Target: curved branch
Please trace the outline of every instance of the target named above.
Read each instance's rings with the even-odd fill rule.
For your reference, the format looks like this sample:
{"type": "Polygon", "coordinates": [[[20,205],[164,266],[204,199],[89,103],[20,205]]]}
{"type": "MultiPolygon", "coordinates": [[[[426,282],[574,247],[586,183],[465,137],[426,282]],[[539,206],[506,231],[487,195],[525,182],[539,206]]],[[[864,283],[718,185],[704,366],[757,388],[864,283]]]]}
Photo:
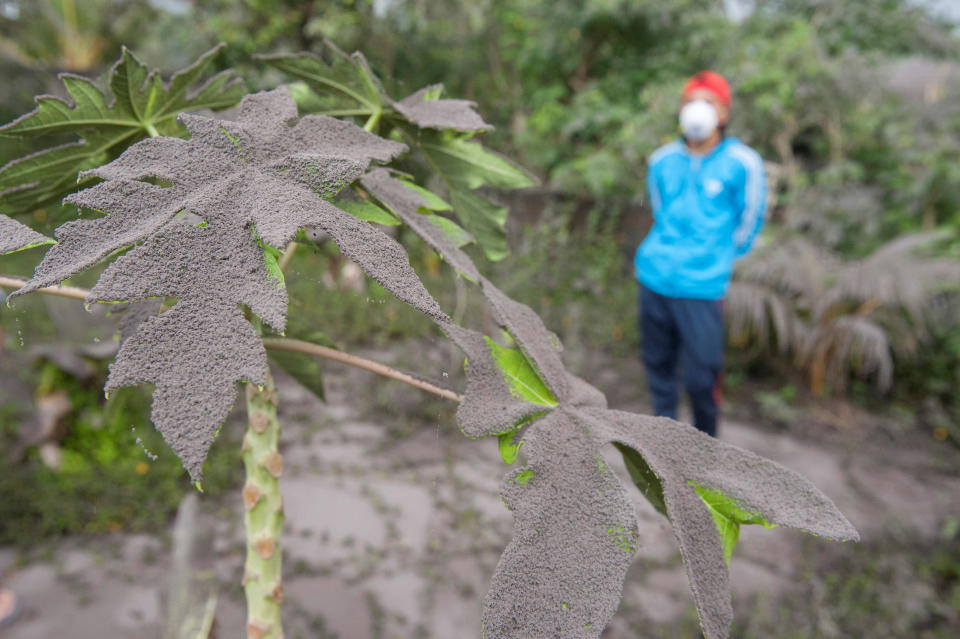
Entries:
{"type": "Polygon", "coordinates": [[[285,338],[263,338],[264,346],[269,349],[297,352],[303,353],[337,361],[381,375],[410,385],[453,401],[462,401],[462,396],[449,389],[442,388],[408,374],[375,361],[323,346],[300,340],[285,338]]]}
{"type": "MultiPolygon", "coordinates": [[[[56,285],[38,289],[34,292],[75,299],[84,300],[89,293],[89,290],[71,286],[56,285]]],[[[16,277],[4,276],[0,276],[0,288],[19,289],[27,283],[26,279],[16,277]]]]}
{"type": "MultiPolygon", "coordinates": [[[[440,387],[388,366],[375,361],[305,341],[287,338],[263,338],[263,344],[268,349],[297,352],[340,362],[399,381],[450,400],[458,402],[462,401],[462,396],[451,390],[440,387]]],[[[34,292],[82,300],[87,298],[89,291],[78,287],[57,285],[38,289],[34,292]]],[[[27,283],[27,279],[5,276],[0,276],[0,287],[5,288],[18,289],[27,283]]]]}

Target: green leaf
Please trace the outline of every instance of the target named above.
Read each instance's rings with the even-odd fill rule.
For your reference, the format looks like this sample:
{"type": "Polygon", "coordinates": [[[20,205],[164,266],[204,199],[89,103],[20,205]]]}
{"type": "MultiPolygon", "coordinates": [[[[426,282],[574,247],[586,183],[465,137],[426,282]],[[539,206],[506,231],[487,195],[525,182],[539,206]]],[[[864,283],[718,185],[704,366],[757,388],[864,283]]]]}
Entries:
{"type": "Polygon", "coordinates": [[[448,203],[431,191],[412,182],[405,180],[401,180],[403,186],[418,193],[426,203],[426,208],[432,211],[450,211],[454,208],[448,203]]]}
{"type": "Polygon", "coordinates": [[[506,237],[505,226],[508,213],[506,208],[498,206],[485,198],[470,191],[451,188],[450,196],[458,218],[468,232],[472,235],[483,250],[486,257],[492,261],[499,261],[505,258],[509,253],[506,237]]]}
{"type": "Polygon", "coordinates": [[[325,396],[321,366],[317,358],[306,354],[288,351],[270,350],[268,354],[269,360],[277,365],[304,387],[321,400],[325,401],[325,396]]]}
{"type": "Polygon", "coordinates": [[[420,148],[443,179],[455,186],[472,190],[484,186],[491,186],[501,188],[523,188],[535,185],[534,180],[520,168],[505,158],[484,148],[480,143],[470,140],[467,136],[423,132],[420,148]]]}
{"type": "Polygon", "coordinates": [[[526,173],[502,157],[487,150],[480,143],[469,141],[466,136],[424,132],[409,141],[420,150],[438,176],[445,182],[449,190],[451,203],[461,224],[473,235],[491,261],[502,260],[508,253],[505,232],[507,210],[473,191],[482,186],[492,186],[502,188],[519,188],[531,186],[534,182],[526,173]]]}
{"type": "Polygon", "coordinates": [[[517,431],[512,431],[498,436],[498,446],[501,457],[506,464],[511,465],[515,462],[519,454],[519,450],[524,441],[514,441],[517,431]]]}
{"type": "Polygon", "coordinates": [[[475,240],[473,235],[448,218],[442,216],[434,215],[432,211],[452,211],[453,207],[431,191],[410,181],[401,179],[400,183],[405,187],[417,193],[425,202],[426,206],[419,207],[418,212],[427,216],[429,222],[438,228],[450,242],[459,248],[471,243],[475,240]]]}
{"type": "Polygon", "coordinates": [[[58,201],[67,194],[76,190],[78,172],[102,165],[119,156],[126,148],[142,138],[161,134],[183,136],[186,130],[175,121],[180,112],[225,108],[235,105],[246,92],[240,80],[228,71],[217,74],[198,87],[199,80],[223,44],[202,55],[194,64],[173,76],[168,84],[164,84],[157,71],[151,71],[126,48],[107,76],[110,93],[105,95],[92,80],[71,74],[60,74],[72,104],[53,96],[39,96],[35,110],[0,128],[0,137],[10,138],[9,144],[18,151],[16,158],[9,150],[1,154],[7,161],[0,170],[0,205],[12,213],[22,213],[58,201]]]}
{"type": "MultiPolygon", "coordinates": [[[[455,210],[460,223],[482,248],[488,259],[498,261],[508,254],[505,232],[507,210],[472,192],[478,187],[519,188],[533,185],[534,181],[514,163],[470,140],[473,132],[491,128],[473,110],[473,103],[461,100],[440,100],[442,86],[426,87],[397,103],[389,97],[361,54],[347,55],[326,42],[323,58],[310,54],[256,56],[268,64],[306,83],[315,93],[297,85],[293,93],[301,110],[341,117],[368,117],[367,126],[372,129],[382,120],[404,132],[410,145],[420,151],[433,170],[447,184],[452,203],[448,204],[427,191],[421,195],[429,199],[433,210],[455,210]]],[[[444,222],[434,222],[440,225],[460,247],[466,243],[467,236],[444,222]]]]}
{"type": "Polygon", "coordinates": [[[396,226],[401,224],[400,220],[391,213],[370,201],[359,198],[350,198],[342,197],[333,202],[339,208],[362,220],[388,226],[396,226]]]}
{"type": "Polygon", "coordinates": [[[450,219],[437,215],[429,214],[428,221],[435,226],[439,228],[449,241],[459,248],[471,243],[474,241],[474,237],[469,233],[450,219]]]}
{"type": "Polygon", "coordinates": [[[707,506],[714,520],[721,537],[726,561],[729,565],[733,551],[739,540],[740,525],[763,525],[767,530],[776,526],[759,514],[745,509],[739,501],[728,497],[719,491],[710,489],[694,484],[696,491],[707,506]]]}
{"type": "Polygon", "coordinates": [[[365,58],[359,53],[348,55],[326,40],[322,51],[326,58],[310,53],[257,55],[256,58],[281,71],[304,82],[320,95],[307,96],[300,89],[292,94],[295,98],[299,96],[298,104],[309,107],[311,112],[335,116],[368,116],[381,112],[390,101],[379,80],[372,72],[365,58]]]}
{"type": "Polygon", "coordinates": [[[666,516],[667,514],[662,485],[660,478],[650,467],[639,452],[628,446],[615,442],[614,445],[623,457],[626,467],[631,478],[641,493],[657,511],[666,516]]]}
{"type": "Polygon", "coordinates": [[[512,394],[517,397],[533,403],[554,408],[558,403],[555,397],[542,380],[534,367],[521,351],[501,346],[488,337],[484,337],[491,349],[495,361],[501,370],[512,394]]]}
{"type": "Polygon", "coordinates": [[[285,279],[283,271],[279,265],[279,260],[282,254],[278,249],[268,244],[261,242],[264,254],[264,258],[268,275],[281,288],[285,288],[285,279]]]}

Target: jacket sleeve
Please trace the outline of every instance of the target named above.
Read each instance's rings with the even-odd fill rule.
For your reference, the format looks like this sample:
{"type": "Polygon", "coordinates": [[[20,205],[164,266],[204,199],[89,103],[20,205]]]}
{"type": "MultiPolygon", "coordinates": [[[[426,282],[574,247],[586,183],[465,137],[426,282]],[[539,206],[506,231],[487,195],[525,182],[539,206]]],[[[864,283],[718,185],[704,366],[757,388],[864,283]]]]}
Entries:
{"type": "Polygon", "coordinates": [[[767,192],[767,185],[766,176],[762,159],[755,151],[745,146],[737,150],[736,156],[744,166],[744,176],[741,190],[737,200],[740,210],[737,226],[734,232],[734,242],[738,259],[746,255],[752,247],[763,226],[766,214],[767,192]]]}
{"type": "Polygon", "coordinates": [[[653,217],[656,218],[662,207],[661,196],[662,191],[659,182],[659,175],[658,164],[655,159],[651,159],[648,166],[646,181],[647,192],[651,206],[653,217]]]}

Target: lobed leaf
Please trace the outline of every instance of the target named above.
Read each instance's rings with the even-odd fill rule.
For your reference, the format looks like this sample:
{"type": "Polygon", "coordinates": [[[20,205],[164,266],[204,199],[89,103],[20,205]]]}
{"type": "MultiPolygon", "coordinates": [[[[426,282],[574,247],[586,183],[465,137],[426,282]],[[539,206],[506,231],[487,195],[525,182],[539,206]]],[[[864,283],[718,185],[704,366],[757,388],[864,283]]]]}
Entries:
{"type": "Polygon", "coordinates": [[[597,457],[588,435],[572,414],[558,409],[528,428],[523,441],[528,465],[507,475],[501,486],[502,497],[514,516],[514,535],[500,559],[483,603],[482,636],[486,638],[551,639],[558,637],[576,639],[597,637],[617,611],[624,579],[638,543],[637,520],[625,492],[611,470],[597,457]]]}
{"type": "Polygon", "coordinates": [[[476,237],[489,260],[497,261],[504,258],[508,252],[504,230],[508,211],[475,192],[478,187],[522,188],[532,186],[534,182],[527,174],[504,158],[487,150],[481,145],[462,136],[453,136],[448,133],[421,133],[418,137],[418,147],[434,171],[444,182],[449,192],[451,202],[465,228],[476,237]]]}
{"type": "MultiPolygon", "coordinates": [[[[665,418],[646,417],[620,411],[583,408],[579,411],[600,443],[610,442],[634,450],[650,468],[662,487],[664,505],[678,541],[707,639],[727,638],[732,619],[726,560],[734,532],[738,533],[740,523],[760,523],[768,527],[772,524],[788,526],[835,540],[859,540],[859,535],[831,501],[802,476],[773,462],[704,434],[690,426],[665,418]],[[722,537],[717,523],[724,524],[722,537]],[[727,523],[737,523],[736,530],[727,523]]],[[[645,484],[654,484],[649,473],[645,473],[645,484]]]]}
{"type": "Polygon", "coordinates": [[[476,103],[471,101],[439,98],[443,91],[443,84],[438,84],[423,88],[398,102],[392,102],[393,108],[409,122],[421,128],[472,132],[490,130],[495,127],[486,123],[475,111],[476,103]]]}
{"type": "Polygon", "coordinates": [[[138,142],[112,162],[89,173],[105,181],[67,198],[81,206],[105,212],[105,216],[69,222],[57,229],[58,244],[44,258],[30,282],[17,295],[74,275],[121,249],[133,247],[107,267],[92,291],[88,302],[136,302],[158,298],[178,299],[172,309],[139,322],[134,333],[124,341],[108,380],[108,388],[145,382],[155,384],[153,420],[194,478],[198,480],[206,451],[236,396],[235,381],[262,382],[267,361],[261,342],[240,309],[245,306],[281,333],[285,328],[287,299],[276,265],[277,248],[285,246],[304,226],[317,226],[329,232],[345,254],[352,257],[398,297],[417,304],[437,321],[446,318],[408,264],[405,252],[394,240],[328,202],[374,161],[387,162],[406,149],[403,145],[384,140],[349,123],[319,115],[297,119],[295,103],[282,89],[243,98],[236,123],[193,115],[180,116],[191,135],[190,139],[152,138],[138,142]]]}
{"type": "Polygon", "coordinates": [[[527,358],[519,351],[502,346],[498,344],[488,337],[485,337],[487,342],[493,354],[494,359],[501,371],[510,389],[512,394],[529,402],[545,406],[552,407],[557,406],[557,400],[543,382],[527,358]]]}
{"type": "Polygon", "coordinates": [[[306,83],[319,92],[319,96],[307,94],[298,88],[301,107],[332,115],[369,117],[372,124],[379,118],[402,131],[410,145],[420,152],[436,175],[441,178],[449,191],[450,201],[460,223],[474,237],[490,260],[503,259],[508,253],[504,229],[508,210],[473,191],[480,187],[520,188],[533,185],[535,181],[514,163],[469,139],[473,133],[492,129],[475,111],[475,104],[469,101],[441,99],[442,85],[435,85],[424,88],[398,102],[388,97],[361,54],[347,55],[327,42],[323,51],[327,59],[310,53],[257,56],[272,66],[306,83]]]}
{"type": "Polygon", "coordinates": [[[369,116],[382,111],[390,101],[380,82],[361,53],[346,54],[328,40],[323,40],[321,55],[305,52],[297,54],[257,54],[256,58],[291,76],[302,80],[320,92],[320,98],[314,106],[321,109],[320,113],[333,116],[369,116]]]}
{"type": "Polygon", "coordinates": [[[392,210],[457,270],[478,283],[494,310],[498,323],[516,339],[521,351],[494,346],[490,339],[445,322],[440,325],[467,354],[467,391],[456,417],[465,433],[472,436],[499,435],[501,452],[509,464],[524,454],[528,464],[507,475],[501,491],[515,516],[515,535],[499,563],[484,603],[483,636],[489,639],[526,639],[530,637],[599,637],[618,604],[624,575],[634,548],[635,515],[620,511],[622,490],[597,455],[610,442],[622,452],[632,479],[655,507],[671,519],[707,639],[727,639],[732,618],[727,561],[741,524],[785,525],[834,539],[858,539],[856,531],[827,498],[797,473],[671,420],[608,410],[602,392],[565,371],[554,338],[531,309],[508,298],[480,274],[467,255],[425,223],[417,212],[426,201],[380,168],[363,176],[363,187],[392,210]],[[610,517],[606,540],[599,536],[598,518],[610,517]]]}
{"type": "Polygon", "coordinates": [[[7,216],[0,214],[0,255],[6,254],[55,243],[52,239],[34,231],[28,227],[7,216]]]}
{"type": "Polygon", "coordinates": [[[200,56],[191,66],[173,75],[168,84],[162,81],[157,71],[151,71],[126,48],[106,76],[110,94],[104,94],[92,80],[71,74],[61,74],[60,78],[70,98],[70,103],[55,96],[38,96],[35,110],[0,128],[0,137],[11,137],[20,152],[16,159],[12,158],[0,169],[0,203],[12,212],[23,212],[55,202],[76,188],[78,173],[98,166],[114,158],[137,140],[162,133],[180,134],[182,129],[175,124],[179,112],[226,108],[235,105],[246,92],[240,80],[229,71],[222,72],[201,83],[204,72],[224,45],[221,44],[200,56]]]}

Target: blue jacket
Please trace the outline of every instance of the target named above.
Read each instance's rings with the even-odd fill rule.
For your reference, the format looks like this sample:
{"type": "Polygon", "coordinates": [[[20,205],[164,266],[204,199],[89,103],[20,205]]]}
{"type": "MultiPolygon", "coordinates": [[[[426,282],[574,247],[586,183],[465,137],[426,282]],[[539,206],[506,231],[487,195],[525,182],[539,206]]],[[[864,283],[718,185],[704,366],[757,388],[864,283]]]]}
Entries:
{"type": "Polygon", "coordinates": [[[692,155],[681,139],[659,148],[650,158],[647,181],[648,194],[653,208],[654,224],[636,252],[635,263],[636,276],[643,285],[661,295],[678,298],[721,299],[725,296],[732,274],[734,262],[749,251],[763,224],[766,207],[767,188],[762,159],[754,150],[735,138],[727,137],[706,156],[692,155]]]}

